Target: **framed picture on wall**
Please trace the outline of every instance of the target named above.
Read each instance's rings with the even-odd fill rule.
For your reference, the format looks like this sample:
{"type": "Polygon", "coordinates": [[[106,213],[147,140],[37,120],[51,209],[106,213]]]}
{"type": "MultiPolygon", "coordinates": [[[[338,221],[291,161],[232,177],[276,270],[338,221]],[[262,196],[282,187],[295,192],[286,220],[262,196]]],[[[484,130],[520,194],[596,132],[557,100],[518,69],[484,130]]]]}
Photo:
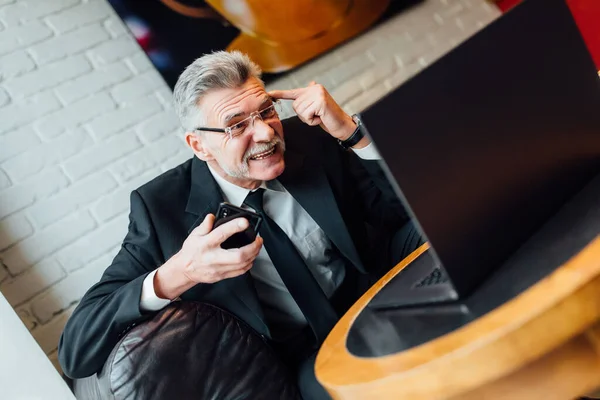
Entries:
{"type": "Polygon", "coordinates": [[[181,71],[197,57],[216,50],[239,50],[249,55],[263,70],[266,81],[299,66],[350,39],[363,33],[373,26],[419,0],[108,0],[127,26],[150,59],[169,85],[173,87],[181,71]]]}

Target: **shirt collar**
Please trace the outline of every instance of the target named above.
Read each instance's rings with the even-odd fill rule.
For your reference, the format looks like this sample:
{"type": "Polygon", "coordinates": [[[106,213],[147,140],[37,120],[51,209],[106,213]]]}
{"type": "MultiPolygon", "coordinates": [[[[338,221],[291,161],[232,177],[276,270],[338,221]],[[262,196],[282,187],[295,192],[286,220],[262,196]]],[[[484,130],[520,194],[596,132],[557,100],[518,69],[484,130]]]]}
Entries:
{"type": "MultiPolygon", "coordinates": [[[[224,200],[235,206],[240,207],[251,190],[236,185],[226,180],[222,177],[207,163],[207,166],[210,172],[220,189],[223,196],[224,200]]],[[[268,190],[273,190],[282,192],[286,192],[281,184],[276,180],[266,182],[262,181],[260,188],[268,190]]]]}

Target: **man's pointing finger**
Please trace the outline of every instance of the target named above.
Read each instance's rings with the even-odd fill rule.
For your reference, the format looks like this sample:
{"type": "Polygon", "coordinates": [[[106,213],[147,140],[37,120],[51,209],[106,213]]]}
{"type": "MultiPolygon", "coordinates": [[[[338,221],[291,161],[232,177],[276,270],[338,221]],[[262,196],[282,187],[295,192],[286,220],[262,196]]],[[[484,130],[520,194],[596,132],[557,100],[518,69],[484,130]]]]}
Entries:
{"type": "Polygon", "coordinates": [[[293,100],[297,99],[300,95],[300,89],[292,89],[290,90],[275,90],[268,92],[269,96],[270,96],[275,99],[280,99],[293,100]]]}

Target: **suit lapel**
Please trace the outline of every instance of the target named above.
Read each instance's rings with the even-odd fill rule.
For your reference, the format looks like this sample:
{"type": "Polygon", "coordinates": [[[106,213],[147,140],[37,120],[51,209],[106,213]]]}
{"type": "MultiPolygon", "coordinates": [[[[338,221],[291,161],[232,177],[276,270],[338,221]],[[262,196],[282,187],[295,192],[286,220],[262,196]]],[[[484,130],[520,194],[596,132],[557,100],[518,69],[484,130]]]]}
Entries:
{"type": "Polygon", "coordinates": [[[204,162],[195,157],[192,162],[191,175],[191,184],[190,193],[186,207],[186,212],[193,215],[193,221],[188,230],[188,234],[194,229],[201,224],[207,214],[216,212],[220,203],[224,200],[218,186],[204,162]]]}
{"type": "Polygon", "coordinates": [[[286,150],[286,168],[284,172],[278,179],[288,191],[310,215],[345,257],[351,261],[360,271],[364,268],[340,212],[330,184],[322,165],[301,154],[286,150]]]}
{"type": "MultiPolygon", "coordinates": [[[[192,162],[190,194],[186,208],[186,212],[191,214],[191,223],[188,230],[188,234],[194,229],[201,224],[207,214],[216,212],[221,201],[225,201],[217,184],[204,161],[194,158],[192,162]]],[[[268,333],[268,328],[250,274],[247,273],[240,276],[222,281],[216,284],[226,287],[231,293],[239,298],[242,302],[265,327],[268,333]]]]}

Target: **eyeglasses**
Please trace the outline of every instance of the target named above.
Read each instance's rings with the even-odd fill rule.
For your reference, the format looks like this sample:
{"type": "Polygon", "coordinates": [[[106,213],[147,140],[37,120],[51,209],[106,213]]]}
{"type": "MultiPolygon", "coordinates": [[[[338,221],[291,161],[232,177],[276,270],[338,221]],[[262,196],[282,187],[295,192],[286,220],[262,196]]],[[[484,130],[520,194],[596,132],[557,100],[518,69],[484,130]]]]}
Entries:
{"type": "Polygon", "coordinates": [[[225,128],[219,128],[201,127],[195,128],[195,131],[206,131],[211,132],[224,133],[228,135],[231,140],[242,135],[254,126],[254,122],[255,118],[259,118],[262,122],[267,122],[278,119],[278,113],[276,108],[277,102],[272,102],[274,103],[262,110],[250,113],[250,116],[236,123],[225,128]]]}

